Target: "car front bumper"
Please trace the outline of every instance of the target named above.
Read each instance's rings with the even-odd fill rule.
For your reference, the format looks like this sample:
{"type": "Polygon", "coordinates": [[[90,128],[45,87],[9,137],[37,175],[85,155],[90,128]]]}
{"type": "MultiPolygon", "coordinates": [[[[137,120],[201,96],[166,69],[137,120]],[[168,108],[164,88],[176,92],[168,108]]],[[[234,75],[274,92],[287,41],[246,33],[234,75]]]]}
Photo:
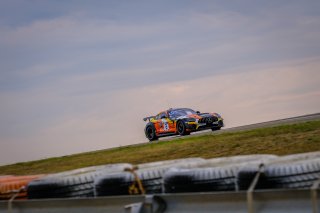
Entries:
{"type": "Polygon", "coordinates": [[[201,130],[215,128],[224,127],[224,122],[222,118],[220,118],[216,121],[211,123],[206,123],[190,122],[185,122],[186,128],[189,131],[199,131],[201,130]]]}

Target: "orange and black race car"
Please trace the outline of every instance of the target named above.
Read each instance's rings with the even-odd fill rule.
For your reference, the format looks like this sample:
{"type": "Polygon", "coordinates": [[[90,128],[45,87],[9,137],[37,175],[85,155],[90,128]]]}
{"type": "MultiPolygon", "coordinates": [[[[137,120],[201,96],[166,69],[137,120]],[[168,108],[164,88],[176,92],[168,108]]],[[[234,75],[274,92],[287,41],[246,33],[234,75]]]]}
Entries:
{"type": "Polygon", "coordinates": [[[223,119],[219,114],[215,113],[200,113],[199,111],[195,111],[191,109],[185,108],[171,108],[167,110],[162,112],[161,112],[155,116],[146,117],[143,120],[148,122],[145,128],[145,134],[147,138],[151,141],[157,140],[160,137],[168,136],[173,135],[187,135],[193,132],[208,129],[212,129],[213,131],[221,129],[224,126],[223,119]]]}

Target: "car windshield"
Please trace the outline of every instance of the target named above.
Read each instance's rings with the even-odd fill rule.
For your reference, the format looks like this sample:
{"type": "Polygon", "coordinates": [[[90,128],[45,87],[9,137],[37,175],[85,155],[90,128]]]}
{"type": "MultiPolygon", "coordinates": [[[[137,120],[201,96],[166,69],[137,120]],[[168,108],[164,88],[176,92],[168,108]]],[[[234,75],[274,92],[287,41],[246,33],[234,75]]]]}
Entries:
{"type": "Polygon", "coordinates": [[[169,117],[173,118],[177,118],[182,116],[186,116],[194,114],[195,114],[197,113],[193,110],[191,109],[187,109],[187,108],[185,109],[174,109],[168,112],[169,116],[169,117]]]}

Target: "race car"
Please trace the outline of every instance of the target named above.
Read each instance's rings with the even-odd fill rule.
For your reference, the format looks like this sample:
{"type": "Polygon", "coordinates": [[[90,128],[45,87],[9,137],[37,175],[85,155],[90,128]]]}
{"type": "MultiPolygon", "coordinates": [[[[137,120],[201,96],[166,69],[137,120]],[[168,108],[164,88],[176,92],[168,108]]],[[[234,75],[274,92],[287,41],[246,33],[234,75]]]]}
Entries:
{"type": "Polygon", "coordinates": [[[161,112],[154,116],[145,117],[143,120],[148,122],[145,128],[145,135],[149,141],[153,141],[158,139],[160,137],[175,135],[188,135],[192,132],[208,129],[210,129],[213,131],[221,129],[224,125],[223,118],[217,113],[201,113],[188,108],[172,108],[161,112]]]}

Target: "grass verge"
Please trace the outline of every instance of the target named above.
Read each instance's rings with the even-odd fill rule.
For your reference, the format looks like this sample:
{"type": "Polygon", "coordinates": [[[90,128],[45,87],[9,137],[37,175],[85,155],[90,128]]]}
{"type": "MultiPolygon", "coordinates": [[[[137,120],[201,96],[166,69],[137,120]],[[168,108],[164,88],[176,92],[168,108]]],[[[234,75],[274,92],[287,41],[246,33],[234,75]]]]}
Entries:
{"type": "Polygon", "coordinates": [[[72,155],[35,161],[20,163],[4,166],[0,166],[0,175],[10,175],[42,174],[59,172],[83,167],[114,163],[118,163],[125,162],[135,164],[156,161],[192,157],[197,157],[210,158],[226,156],[250,154],[270,154],[283,155],[306,152],[316,151],[320,151],[320,121],[309,122],[265,128],[229,133],[225,133],[214,135],[205,135],[175,139],[171,141],[164,141],[136,146],[111,149],[72,155]]]}

